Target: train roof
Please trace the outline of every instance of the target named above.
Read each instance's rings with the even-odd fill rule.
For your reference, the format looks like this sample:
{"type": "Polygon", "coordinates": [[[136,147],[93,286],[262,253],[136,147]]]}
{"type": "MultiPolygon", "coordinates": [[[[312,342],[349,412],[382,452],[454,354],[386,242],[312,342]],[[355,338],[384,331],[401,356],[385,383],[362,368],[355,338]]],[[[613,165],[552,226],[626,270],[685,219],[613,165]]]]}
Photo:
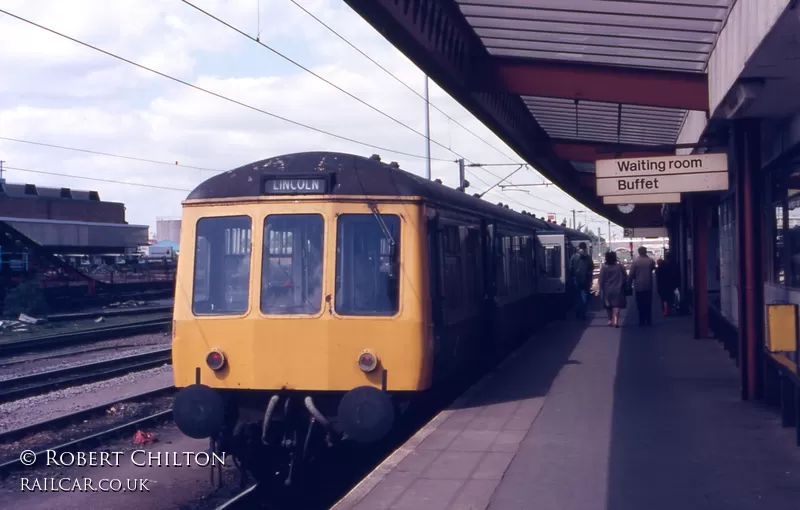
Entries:
{"type": "Polygon", "coordinates": [[[270,158],[248,164],[210,178],[199,185],[188,195],[187,200],[256,197],[262,196],[266,179],[278,177],[293,178],[331,178],[329,195],[401,196],[419,196],[436,203],[478,212],[508,221],[529,223],[533,228],[552,230],[562,228],[527,213],[523,214],[487,201],[400,169],[396,163],[387,164],[380,161],[378,155],[368,158],[350,154],[330,152],[304,152],[270,158]]]}
{"type": "Polygon", "coordinates": [[[571,239],[579,240],[583,240],[590,241],[592,238],[584,232],[566,227],[560,227],[560,229],[564,231],[571,239]]]}

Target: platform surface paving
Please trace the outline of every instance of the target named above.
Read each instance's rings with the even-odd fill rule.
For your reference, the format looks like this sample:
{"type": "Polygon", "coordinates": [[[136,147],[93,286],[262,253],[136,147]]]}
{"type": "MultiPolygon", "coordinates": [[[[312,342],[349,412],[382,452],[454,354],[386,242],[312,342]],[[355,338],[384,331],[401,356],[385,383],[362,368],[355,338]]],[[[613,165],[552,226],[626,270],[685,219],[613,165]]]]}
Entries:
{"type": "Polygon", "coordinates": [[[691,317],[655,317],[654,327],[637,327],[635,307],[630,306],[623,328],[609,328],[601,310],[589,321],[570,320],[552,323],[408,441],[335,506],[334,510],[513,510],[654,510],[659,509],[800,510],[800,448],[794,447],[793,430],[781,428],[777,412],[740,399],[738,369],[717,341],[692,339],[691,317]]]}

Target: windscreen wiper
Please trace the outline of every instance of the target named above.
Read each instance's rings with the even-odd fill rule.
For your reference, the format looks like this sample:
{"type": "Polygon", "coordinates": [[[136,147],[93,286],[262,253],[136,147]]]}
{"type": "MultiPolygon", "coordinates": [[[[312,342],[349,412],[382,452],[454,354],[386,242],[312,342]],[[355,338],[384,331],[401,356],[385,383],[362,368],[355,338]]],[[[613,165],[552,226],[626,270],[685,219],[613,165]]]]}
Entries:
{"type": "Polygon", "coordinates": [[[395,242],[388,228],[382,218],[379,212],[375,203],[369,202],[368,206],[376,219],[385,237],[388,241],[391,248],[394,248],[395,242]]]}

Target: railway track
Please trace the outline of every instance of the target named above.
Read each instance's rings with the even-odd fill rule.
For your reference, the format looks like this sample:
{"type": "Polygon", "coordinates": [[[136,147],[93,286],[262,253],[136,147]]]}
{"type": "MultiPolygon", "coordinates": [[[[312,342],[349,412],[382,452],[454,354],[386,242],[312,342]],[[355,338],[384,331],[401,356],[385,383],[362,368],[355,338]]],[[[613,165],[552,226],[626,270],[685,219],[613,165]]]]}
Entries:
{"type": "MultiPolygon", "coordinates": [[[[129,433],[145,426],[149,426],[168,421],[172,419],[172,410],[167,410],[148,415],[142,418],[134,419],[108,429],[41,450],[36,452],[36,461],[29,465],[24,464],[21,459],[17,457],[0,464],[0,479],[4,479],[13,472],[38,466],[46,456],[46,451],[53,451],[57,453],[83,451],[91,447],[129,433]]],[[[57,420],[66,418],[62,417],[57,420]]]]}
{"type": "Polygon", "coordinates": [[[117,338],[121,336],[141,334],[168,330],[171,325],[172,316],[171,314],[126,324],[100,327],[56,334],[44,335],[0,343],[0,355],[6,355],[22,353],[52,347],[57,347],[117,338]]]}
{"type": "Polygon", "coordinates": [[[42,372],[0,381],[0,404],[30,396],[45,393],[66,387],[117,377],[131,372],[144,370],[156,367],[166,363],[171,363],[171,348],[166,348],[153,351],[60,369],[42,372]]]}
{"type": "Polygon", "coordinates": [[[71,424],[76,423],[80,423],[97,416],[104,416],[107,410],[114,405],[134,402],[151,399],[171,394],[175,392],[175,387],[171,385],[165,387],[143,392],[112,402],[101,404],[64,415],[55,418],[34,423],[18,428],[0,432],[0,443],[9,444],[22,438],[42,431],[62,429],[71,424]]]}
{"type": "Polygon", "coordinates": [[[216,507],[214,510],[231,510],[256,508],[258,503],[257,499],[258,489],[258,484],[253,484],[221,505],[216,507]]]}
{"type": "Polygon", "coordinates": [[[130,316],[154,313],[171,313],[173,308],[172,305],[163,305],[161,306],[144,306],[133,308],[114,308],[100,311],[88,312],[82,312],[48,315],[46,319],[50,322],[60,322],[74,320],[92,319],[98,317],[130,316]]]}

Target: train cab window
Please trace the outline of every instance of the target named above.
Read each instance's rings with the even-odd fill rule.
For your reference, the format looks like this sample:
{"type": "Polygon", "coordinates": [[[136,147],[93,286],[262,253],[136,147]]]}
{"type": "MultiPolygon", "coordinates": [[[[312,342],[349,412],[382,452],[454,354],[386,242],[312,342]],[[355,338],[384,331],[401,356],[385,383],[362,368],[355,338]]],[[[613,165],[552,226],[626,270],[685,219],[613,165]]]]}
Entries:
{"type": "Polygon", "coordinates": [[[381,214],[380,217],[388,232],[384,231],[383,227],[374,214],[343,214],[338,217],[337,232],[335,310],[341,315],[388,316],[396,314],[399,308],[399,284],[400,220],[397,215],[381,214]],[[395,241],[394,258],[386,233],[395,241]]]}
{"type": "Polygon", "coordinates": [[[553,246],[546,246],[545,259],[545,266],[547,277],[560,278],[562,273],[561,254],[561,245],[555,245],[553,246]]]}
{"type": "Polygon", "coordinates": [[[264,227],[264,243],[262,269],[261,311],[266,314],[314,314],[320,311],[322,304],[323,236],[324,221],[320,214],[283,214],[267,216],[264,227]]]}
{"type": "Polygon", "coordinates": [[[193,314],[198,315],[238,315],[246,312],[249,300],[249,289],[251,246],[251,219],[245,216],[203,218],[198,221],[196,229],[195,258],[193,294],[193,314]]]}

